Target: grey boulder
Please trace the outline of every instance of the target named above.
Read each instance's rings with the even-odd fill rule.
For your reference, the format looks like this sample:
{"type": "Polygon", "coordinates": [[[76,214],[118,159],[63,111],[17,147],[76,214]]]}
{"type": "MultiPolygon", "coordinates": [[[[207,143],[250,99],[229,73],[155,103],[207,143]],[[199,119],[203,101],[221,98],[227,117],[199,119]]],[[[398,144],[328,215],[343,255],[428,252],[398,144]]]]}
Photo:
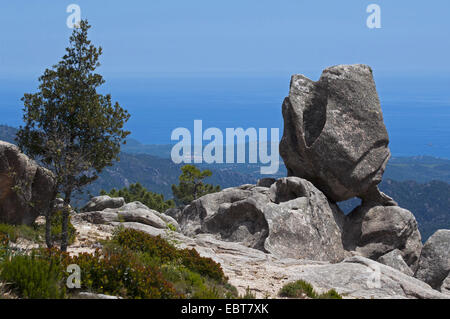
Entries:
{"type": "Polygon", "coordinates": [[[426,242],[423,247],[419,263],[419,267],[415,275],[415,277],[427,283],[435,289],[439,289],[444,284],[444,289],[448,282],[444,283],[444,282],[449,275],[450,271],[450,230],[437,230],[426,242]]]}
{"type": "Polygon", "coordinates": [[[378,190],[377,186],[381,181],[386,165],[390,157],[388,134],[384,124],[382,112],[371,68],[365,65],[338,65],[324,70],[318,82],[314,82],[302,75],[293,75],[291,81],[289,95],[284,101],[282,110],[284,121],[284,131],[280,146],[280,154],[284,161],[289,176],[296,176],[309,180],[330,199],[335,202],[346,200],[357,196],[366,201],[377,202],[386,205],[396,205],[393,200],[378,190]]]}
{"type": "Polygon", "coordinates": [[[347,250],[356,251],[365,257],[375,260],[395,249],[399,249],[404,260],[409,267],[414,271],[417,269],[419,257],[422,249],[421,236],[418,227],[417,222],[412,213],[405,209],[395,206],[363,206],[358,207],[345,217],[347,217],[344,229],[344,245],[347,250]]]}
{"type": "Polygon", "coordinates": [[[258,249],[280,257],[329,261],[336,262],[342,260],[345,254],[342,242],[342,231],[344,215],[335,204],[329,202],[325,196],[309,182],[297,177],[290,177],[280,179],[272,184],[270,188],[251,185],[245,185],[238,187],[226,189],[220,192],[206,195],[194,201],[183,210],[180,219],[181,230],[187,237],[202,233],[216,234],[221,240],[241,243],[249,247],[258,249]]]}
{"type": "Polygon", "coordinates": [[[119,223],[137,223],[154,227],[160,229],[164,229],[168,228],[168,224],[172,224],[178,231],[180,225],[171,217],[151,209],[139,202],[131,202],[133,203],[128,203],[118,208],[107,208],[101,211],[91,211],[78,214],[80,218],[95,224],[105,224],[116,225],[119,223]]]}
{"type": "Polygon", "coordinates": [[[106,195],[102,195],[102,196],[93,197],[82,209],[83,212],[100,211],[109,208],[113,209],[122,207],[125,203],[125,202],[124,198],[120,197],[112,198],[111,197],[106,195]]]}
{"type": "Polygon", "coordinates": [[[377,260],[378,262],[391,267],[400,271],[407,275],[411,276],[415,275],[411,269],[406,263],[403,258],[402,255],[401,251],[397,249],[394,250],[382,256],[377,260]]]}
{"type": "Polygon", "coordinates": [[[357,298],[372,299],[383,299],[387,298],[392,299],[447,299],[447,296],[433,289],[427,284],[413,277],[407,275],[395,269],[366,258],[359,256],[355,256],[346,259],[340,263],[327,265],[313,266],[307,266],[293,278],[295,280],[302,279],[310,283],[320,291],[326,291],[330,289],[334,289],[339,293],[345,296],[357,296],[357,298]]]}
{"type": "Polygon", "coordinates": [[[316,188],[309,182],[303,179],[295,177],[281,178],[270,187],[270,197],[274,202],[268,203],[263,209],[264,216],[269,226],[269,232],[264,246],[266,251],[281,257],[336,262],[341,261],[346,256],[342,240],[342,233],[345,215],[335,204],[328,201],[325,195],[316,188]]]}
{"type": "Polygon", "coordinates": [[[52,190],[54,186],[53,174],[48,170],[41,167],[34,161],[21,152],[17,146],[6,142],[0,141],[0,222],[12,224],[32,224],[39,215],[44,214],[49,207],[52,200],[52,190]]]}

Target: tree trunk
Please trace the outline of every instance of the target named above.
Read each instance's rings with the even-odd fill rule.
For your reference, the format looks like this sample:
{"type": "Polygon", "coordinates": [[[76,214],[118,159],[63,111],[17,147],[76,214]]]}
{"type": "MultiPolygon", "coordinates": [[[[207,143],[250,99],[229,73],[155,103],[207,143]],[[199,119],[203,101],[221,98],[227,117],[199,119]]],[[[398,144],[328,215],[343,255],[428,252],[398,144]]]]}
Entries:
{"type": "Polygon", "coordinates": [[[57,195],[56,187],[55,186],[55,191],[53,192],[52,199],[50,202],[45,215],[45,222],[46,220],[45,229],[45,238],[46,244],[48,248],[52,248],[53,246],[53,240],[51,232],[51,220],[55,210],[56,199],[57,195]]]}
{"type": "Polygon", "coordinates": [[[48,248],[52,248],[53,246],[53,239],[51,233],[51,221],[52,211],[49,210],[45,216],[46,225],[45,228],[45,239],[47,247],[48,248]]]}
{"type": "Polygon", "coordinates": [[[67,252],[68,242],[68,226],[70,210],[69,206],[70,204],[72,191],[71,190],[67,191],[66,190],[64,201],[64,206],[62,214],[62,223],[61,244],[61,251],[65,252],[66,250],[67,252]]]}

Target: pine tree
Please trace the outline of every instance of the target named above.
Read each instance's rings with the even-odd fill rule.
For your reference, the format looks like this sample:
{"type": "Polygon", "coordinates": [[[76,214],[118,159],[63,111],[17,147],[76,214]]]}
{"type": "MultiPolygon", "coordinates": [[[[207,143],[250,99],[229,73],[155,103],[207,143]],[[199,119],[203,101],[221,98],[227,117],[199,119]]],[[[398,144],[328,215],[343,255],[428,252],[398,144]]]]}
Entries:
{"type": "MultiPolygon", "coordinates": [[[[24,113],[23,118],[25,126],[20,128],[17,139],[19,147],[32,158],[37,160],[54,173],[55,187],[52,191],[55,199],[59,193],[63,198],[65,208],[62,215],[62,233],[61,250],[67,250],[68,232],[69,206],[74,192],[81,191],[83,187],[97,179],[99,173],[107,166],[111,166],[113,161],[119,159],[120,146],[129,133],[123,129],[130,115],[116,102],[113,106],[110,94],[104,95],[97,93],[97,88],[105,82],[102,76],[94,71],[100,66],[99,59],[103,48],[94,46],[88,39],[88,32],[90,25],[83,19],[70,36],[70,44],[60,62],[44,72],[39,79],[40,84],[38,92],[33,94],[24,94],[22,100],[24,104],[24,113]]],[[[46,220],[50,221],[52,204],[46,214],[46,220]]]]}
{"type": "Polygon", "coordinates": [[[214,186],[210,184],[204,184],[203,181],[206,178],[211,176],[212,172],[209,170],[200,171],[196,166],[192,165],[184,165],[181,169],[182,173],[179,178],[179,185],[172,185],[172,190],[175,200],[178,205],[187,205],[192,201],[198,198],[207,194],[216,192],[220,191],[220,186],[214,186]]]}

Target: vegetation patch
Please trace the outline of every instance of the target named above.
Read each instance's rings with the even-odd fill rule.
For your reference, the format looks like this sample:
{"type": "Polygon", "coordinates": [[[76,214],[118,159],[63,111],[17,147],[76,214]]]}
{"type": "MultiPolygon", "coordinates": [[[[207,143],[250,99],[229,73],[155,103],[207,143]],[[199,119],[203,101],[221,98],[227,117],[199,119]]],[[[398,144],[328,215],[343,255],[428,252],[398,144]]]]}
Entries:
{"type": "Polygon", "coordinates": [[[312,285],[307,282],[302,280],[298,280],[298,281],[286,284],[280,289],[279,296],[283,297],[292,298],[309,299],[307,298],[314,299],[342,299],[342,296],[337,293],[334,289],[328,291],[322,294],[318,294],[314,289],[312,285]]]}
{"type": "Polygon", "coordinates": [[[101,190],[100,195],[107,195],[111,197],[123,197],[126,203],[137,201],[142,203],[151,209],[155,210],[162,213],[168,209],[175,206],[174,200],[165,200],[164,195],[155,193],[152,192],[143,187],[140,183],[136,183],[122,189],[118,190],[113,188],[110,192],[106,192],[105,190],[101,190]]]}
{"type": "MultiPolygon", "coordinates": [[[[154,237],[137,230],[119,229],[111,240],[104,242],[104,250],[98,250],[93,254],[84,253],[77,256],[72,256],[57,249],[37,249],[28,254],[10,255],[6,258],[0,259],[0,281],[7,284],[9,289],[13,290],[16,295],[22,298],[69,298],[81,291],[85,291],[136,299],[164,298],[168,299],[183,298],[238,298],[237,289],[229,284],[219,264],[208,258],[201,257],[195,250],[185,249],[178,249],[170,244],[160,237],[154,237]],[[67,267],[73,264],[79,266],[81,271],[81,287],[77,289],[66,289],[66,282],[71,273],[67,272],[67,267]]],[[[3,244],[7,244],[8,238],[2,235],[4,240],[3,244]]]]}
{"type": "MultiPolygon", "coordinates": [[[[45,225],[39,225],[34,222],[31,226],[27,225],[22,225],[0,224],[0,245],[2,242],[2,237],[4,242],[7,238],[7,241],[15,243],[20,238],[32,241],[38,244],[43,244],[45,237],[45,225]]],[[[61,219],[62,211],[57,211],[52,215],[51,222],[51,229],[52,241],[61,241],[62,225],[61,219]]],[[[75,241],[76,235],[76,229],[72,224],[69,218],[68,227],[68,241],[71,245],[75,241]]]]}

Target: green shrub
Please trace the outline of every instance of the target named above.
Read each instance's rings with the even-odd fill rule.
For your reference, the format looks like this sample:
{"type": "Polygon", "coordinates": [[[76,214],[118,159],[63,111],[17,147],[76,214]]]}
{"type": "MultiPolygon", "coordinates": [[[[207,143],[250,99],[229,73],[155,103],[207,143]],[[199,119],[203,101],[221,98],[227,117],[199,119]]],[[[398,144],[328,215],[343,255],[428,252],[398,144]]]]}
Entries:
{"type": "Polygon", "coordinates": [[[81,269],[83,275],[82,282],[83,288],[92,291],[99,293],[111,295],[117,295],[129,298],[140,299],[165,299],[169,298],[173,299],[182,297],[164,277],[159,268],[149,265],[142,265],[132,253],[124,251],[113,253],[100,254],[98,250],[95,255],[84,254],[71,258],[70,262],[78,265],[81,269]]]}
{"type": "Polygon", "coordinates": [[[331,290],[318,296],[318,299],[342,299],[342,297],[338,292],[333,289],[331,289],[331,290]]]}
{"type": "MultiPolygon", "coordinates": [[[[38,225],[34,223],[30,226],[26,225],[22,225],[0,224],[0,233],[7,237],[11,242],[16,242],[18,238],[22,238],[38,243],[43,243],[45,238],[45,225],[38,225]]],[[[52,215],[51,222],[51,232],[53,241],[60,241],[61,239],[62,225],[61,221],[62,211],[57,211],[52,215]]],[[[72,224],[69,219],[68,230],[69,235],[68,237],[70,245],[75,241],[76,235],[76,229],[72,224]]]]}
{"type": "MultiPolygon", "coordinates": [[[[106,241],[102,251],[98,250],[93,254],[84,253],[77,256],[72,256],[55,248],[51,249],[34,249],[31,255],[8,255],[8,258],[0,259],[0,281],[8,283],[21,298],[56,298],[69,297],[80,289],[65,290],[65,284],[69,274],[66,270],[69,265],[74,264],[78,265],[81,270],[81,290],[91,292],[137,299],[166,298],[234,298],[238,295],[236,288],[227,283],[220,265],[208,258],[203,258],[194,250],[185,249],[181,250],[174,247],[160,237],[154,237],[138,231],[122,229],[117,232],[112,240],[106,241]]],[[[9,239],[6,235],[2,236],[6,243],[9,239]]]]}
{"type": "Polygon", "coordinates": [[[175,206],[174,200],[169,200],[165,201],[164,196],[161,194],[154,193],[150,191],[143,187],[140,183],[130,185],[128,188],[124,188],[120,190],[113,189],[109,192],[104,191],[106,190],[101,190],[100,195],[107,195],[111,197],[123,197],[126,203],[137,201],[142,203],[148,207],[162,213],[168,209],[175,206]]]}
{"type": "Polygon", "coordinates": [[[44,231],[43,227],[35,224],[31,225],[33,226],[23,225],[0,224],[0,233],[7,237],[11,242],[16,242],[18,238],[22,238],[39,243],[43,241],[44,235],[44,231]]]}
{"type": "Polygon", "coordinates": [[[318,294],[314,289],[311,284],[307,282],[302,280],[298,280],[298,281],[286,284],[281,289],[278,295],[282,297],[293,298],[304,298],[308,297],[312,299],[342,299],[342,297],[333,289],[327,292],[322,294],[318,294]]]}
{"type": "Polygon", "coordinates": [[[185,249],[181,250],[171,245],[165,240],[159,236],[155,237],[149,235],[143,232],[131,229],[121,229],[113,236],[113,241],[121,246],[135,251],[139,251],[146,254],[152,258],[158,260],[162,263],[178,262],[185,267],[202,275],[223,283],[225,283],[227,280],[220,265],[209,258],[201,257],[195,249],[185,249]]]}
{"type": "Polygon", "coordinates": [[[65,289],[63,283],[63,274],[59,264],[52,263],[33,254],[31,255],[17,255],[3,261],[0,273],[0,278],[5,282],[9,283],[19,294],[22,298],[41,299],[53,299],[64,298],[65,294],[65,289]]]}
{"type": "Polygon", "coordinates": [[[0,233],[0,264],[8,255],[9,251],[8,247],[9,243],[9,237],[6,235],[2,233],[0,233]]]}
{"type": "Polygon", "coordinates": [[[0,232],[0,247],[3,246],[7,246],[9,243],[9,237],[6,235],[0,232]]]}
{"type": "Polygon", "coordinates": [[[294,298],[303,298],[306,296],[310,298],[317,298],[317,295],[312,286],[312,285],[302,280],[298,280],[298,281],[290,283],[287,284],[283,286],[279,293],[279,295],[283,297],[294,298]]]}

